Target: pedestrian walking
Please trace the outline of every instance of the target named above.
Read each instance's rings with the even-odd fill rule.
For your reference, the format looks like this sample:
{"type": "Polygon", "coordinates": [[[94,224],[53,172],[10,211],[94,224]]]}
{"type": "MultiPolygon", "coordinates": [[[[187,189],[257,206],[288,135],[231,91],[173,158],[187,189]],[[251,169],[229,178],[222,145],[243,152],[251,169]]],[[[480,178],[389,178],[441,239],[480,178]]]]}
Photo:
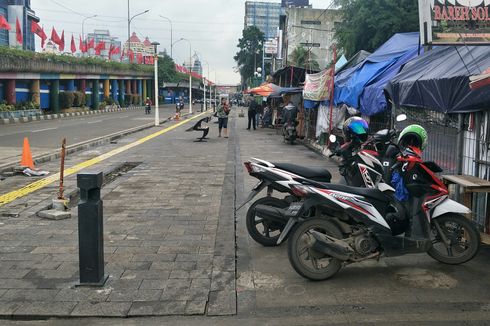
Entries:
{"type": "Polygon", "coordinates": [[[252,124],[254,130],[256,130],[256,116],[258,109],[258,105],[255,100],[253,96],[251,96],[250,99],[250,101],[248,109],[248,125],[247,130],[250,130],[252,124]]]}
{"type": "Polygon", "coordinates": [[[225,98],[222,98],[217,108],[217,113],[219,129],[219,133],[218,137],[221,137],[221,133],[223,128],[224,138],[228,138],[227,127],[228,120],[228,116],[230,111],[230,107],[227,103],[225,98]]]}
{"type": "Polygon", "coordinates": [[[147,97],[145,101],[145,114],[150,114],[151,112],[152,101],[151,101],[149,97],[147,97]]]}

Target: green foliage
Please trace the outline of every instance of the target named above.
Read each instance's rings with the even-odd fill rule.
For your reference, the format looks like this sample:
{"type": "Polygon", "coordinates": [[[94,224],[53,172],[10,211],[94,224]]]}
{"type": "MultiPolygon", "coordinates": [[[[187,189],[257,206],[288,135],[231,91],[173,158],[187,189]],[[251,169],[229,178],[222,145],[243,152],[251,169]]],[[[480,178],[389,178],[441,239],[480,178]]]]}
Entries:
{"type": "Polygon", "coordinates": [[[318,62],[316,60],[316,55],[301,45],[293,50],[289,57],[291,64],[297,67],[314,70],[320,70],[318,62]]]}
{"type": "Polygon", "coordinates": [[[10,105],[5,103],[0,103],[0,112],[5,112],[12,111],[16,110],[14,105],[10,105]]]}
{"type": "Polygon", "coordinates": [[[104,110],[108,104],[104,101],[103,101],[99,103],[99,108],[97,109],[101,110],[104,110]]]}
{"type": "Polygon", "coordinates": [[[59,98],[60,106],[63,110],[64,109],[70,108],[74,106],[74,102],[75,98],[74,92],[66,91],[64,92],[60,92],[59,94],[59,98]]]}
{"type": "Polygon", "coordinates": [[[40,108],[38,104],[31,101],[22,101],[24,102],[19,102],[14,105],[10,105],[5,102],[0,103],[0,112],[16,111],[25,110],[39,110],[40,108]]]}
{"type": "Polygon", "coordinates": [[[114,99],[110,96],[108,97],[104,97],[104,102],[108,104],[106,105],[111,105],[115,104],[115,103],[114,99]]]}
{"type": "Polygon", "coordinates": [[[78,91],[73,93],[74,95],[73,106],[76,107],[81,107],[85,106],[86,102],[86,95],[82,92],[78,92],[78,91]]]}
{"type": "Polygon", "coordinates": [[[131,94],[131,104],[135,105],[139,105],[140,103],[140,96],[138,95],[133,94],[132,96],[131,94]]]}
{"type": "Polygon", "coordinates": [[[124,96],[124,100],[125,106],[128,106],[132,104],[132,95],[125,94],[124,96]]]}
{"type": "Polygon", "coordinates": [[[237,63],[238,69],[243,81],[244,82],[248,80],[253,77],[257,66],[262,60],[262,45],[265,38],[264,33],[259,30],[256,26],[250,26],[243,30],[242,34],[242,38],[238,39],[238,46],[239,50],[234,57],[234,59],[237,63]]]}
{"type": "Polygon", "coordinates": [[[419,30],[418,9],[418,2],[411,0],[335,0],[335,4],[341,7],[343,15],[343,23],[336,29],[335,34],[339,44],[339,48],[343,49],[347,57],[350,57],[361,50],[373,51],[390,38],[393,34],[403,32],[413,32],[419,30]]]}
{"type": "Polygon", "coordinates": [[[43,62],[65,63],[72,64],[77,64],[89,66],[100,66],[103,68],[117,70],[126,70],[146,72],[151,72],[154,67],[147,65],[131,64],[112,61],[105,61],[104,59],[96,57],[84,57],[80,58],[64,54],[58,55],[56,54],[40,53],[9,48],[10,47],[0,46],[0,57],[3,57],[15,59],[26,59],[37,60],[43,62]]]}

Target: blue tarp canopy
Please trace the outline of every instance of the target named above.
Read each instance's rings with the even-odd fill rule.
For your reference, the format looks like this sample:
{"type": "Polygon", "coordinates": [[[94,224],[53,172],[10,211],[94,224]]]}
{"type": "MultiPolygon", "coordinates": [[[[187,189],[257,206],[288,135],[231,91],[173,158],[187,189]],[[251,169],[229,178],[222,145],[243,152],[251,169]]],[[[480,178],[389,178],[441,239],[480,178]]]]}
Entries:
{"type": "Polygon", "coordinates": [[[490,67],[490,51],[488,46],[440,46],[413,60],[404,67],[399,74],[392,79],[385,89],[396,106],[425,108],[445,113],[459,113],[479,111],[490,108],[490,86],[485,86],[471,91],[469,76],[481,74],[486,69],[490,67]]]}
{"type": "Polygon", "coordinates": [[[386,109],[387,106],[385,97],[383,93],[383,89],[388,81],[397,74],[402,65],[417,55],[419,47],[419,32],[415,33],[402,33],[396,34],[392,37],[362,62],[356,66],[343,71],[336,76],[334,101],[335,105],[347,104],[349,106],[359,109],[365,115],[373,115],[386,109]],[[373,86],[364,94],[365,88],[371,85],[373,86]]]}

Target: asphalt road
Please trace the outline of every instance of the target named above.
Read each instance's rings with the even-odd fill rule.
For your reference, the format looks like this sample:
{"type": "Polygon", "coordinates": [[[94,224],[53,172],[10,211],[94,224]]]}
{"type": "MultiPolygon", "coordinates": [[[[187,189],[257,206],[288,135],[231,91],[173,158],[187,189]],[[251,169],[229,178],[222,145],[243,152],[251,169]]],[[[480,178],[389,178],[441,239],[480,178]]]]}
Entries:
{"type": "MultiPolygon", "coordinates": [[[[37,155],[60,148],[62,139],[66,136],[68,145],[77,143],[146,124],[154,121],[154,109],[151,115],[144,115],[144,109],[127,111],[113,112],[97,115],[75,117],[53,120],[49,120],[0,126],[0,163],[4,163],[12,160],[21,155],[24,137],[28,137],[33,156],[37,155]]],[[[170,116],[174,113],[174,105],[166,105],[160,107],[160,118],[164,119],[170,116]]]]}

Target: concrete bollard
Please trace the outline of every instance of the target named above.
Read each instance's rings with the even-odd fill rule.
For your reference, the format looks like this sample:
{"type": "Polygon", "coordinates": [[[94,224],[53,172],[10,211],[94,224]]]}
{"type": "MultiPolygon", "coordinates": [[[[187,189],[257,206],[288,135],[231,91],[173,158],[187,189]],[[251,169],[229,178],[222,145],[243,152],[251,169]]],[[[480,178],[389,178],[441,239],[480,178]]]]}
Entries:
{"type": "Polygon", "coordinates": [[[104,275],[103,227],[103,203],[100,197],[100,191],[103,181],[103,172],[95,174],[77,174],[77,184],[80,189],[80,203],[78,207],[79,255],[80,286],[103,286],[108,277],[104,275]]]}

